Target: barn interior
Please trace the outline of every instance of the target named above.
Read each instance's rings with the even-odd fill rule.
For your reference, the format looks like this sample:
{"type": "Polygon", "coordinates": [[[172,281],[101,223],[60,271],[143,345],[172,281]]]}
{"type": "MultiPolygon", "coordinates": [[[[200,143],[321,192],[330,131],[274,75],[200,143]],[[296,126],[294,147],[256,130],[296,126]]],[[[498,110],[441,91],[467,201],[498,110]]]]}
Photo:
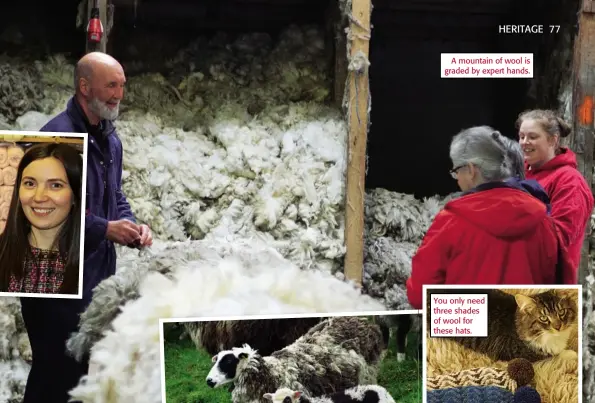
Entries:
{"type": "MultiPolygon", "coordinates": [[[[372,110],[367,152],[369,159],[366,188],[383,188],[420,197],[456,191],[449,169],[448,147],[451,137],[464,127],[480,124],[492,125],[511,137],[515,136],[514,120],[521,110],[534,107],[557,108],[561,81],[568,78],[573,38],[576,32],[577,0],[527,0],[375,0],[372,15],[373,32],[370,46],[372,110]],[[519,52],[535,54],[534,79],[439,79],[440,54],[444,52],[519,52]],[[497,24],[543,24],[545,34],[498,35],[497,24]],[[548,25],[560,25],[560,32],[549,34],[548,25]]],[[[109,37],[108,51],[126,65],[128,78],[147,72],[169,73],[163,62],[200,35],[215,35],[219,31],[232,32],[261,31],[277,33],[291,24],[315,23],[325,27],[336,4],[326,0],[185,0],[115,0],[114,28],[109,37]]],[[[364,276],[365,291],[391,309],[400,310],[407,302],[403,283],[411,267],[411,259],[435,212],[423,211],[421,202],[408,211],[409,198],[391,197],[378,191],[377,206],[365,212],[373,226],[366,227],[365,264],[356,255],[349,265],[364,276]]],[[[75,62],[85,51],[84,23],[77,27],[78,0],[10,2],[0,14],[0,53],[35,60],[64,52],[75,62]]],[[[156,367],[156,342],[145,349],[144,341],[160,311],[133,309],[123,315],[115,332],[108,332],[108,342],[97,347],[98,357],[105,357],[105,368],[86,384],[99,393],[131,393],[139,393],[128,400],[152,400],[154,388],[140,389],[146,379],[158,386],[154,371],[146,377],[121,377],[122,361],[111,357],[135,357],[126,367],[132,371],[156,367]],[[136,324],[132,334],[125,323],[136,324]],[[136,360],[138,351],[149,351],[136,360]]],[[[310,225],[291,217],[298,230],[277,228],[275,239],[288,246],[284,254],[301,267],[338,271],[343,268],[342,231],[340,202],[329,201],[316,216],[320,224],[310,225]],[[322,233],[329,222],[337,222],[327,236],[313,240],[309,235],[312,228],[322,233]]],[[[148,223],[160,240],[174,241],[203,239],[206,233],[192,214],[182,214],[156,183],[138,188],[128,180],[126,192],[140,221],[148,223]]],[[[10,352],[0,356],[0,363],[17,360],[15,352],[26,336],[17,300],[13,301],[6,318],[19,326],[19,331],[7,329],[5,345],[11,346],[10,352]]],[[[108,317],[101,295],[87,317],[91,325],[78,335],[89,342],[80,348],[89,349],[109,324],[95,319],[108,317]]],[[[237,193],[216,198],[198,196],[188,202],[207,206],[203,217],[219,208],[226,219],[237,193]]],[[[208,293],[192,292],[181,286],[168,290],[170,296],[188,294],[180,305],[197,307],[192,316],[207,316],[202,298],[208,293]]],[[[13,376],[6,368],[20,368],[11,364],[0,367],[0,377],[19,386],[14,395],[22,394],[29,368],[25,352],[20,352],[23,370],[13,376]]],[[[155,255],[121,249],[120,261],[132,261],[146,269],[156,260],[155,255]]],[[[204,245],[182,243],[166,252],[187,258],[210,247],[208,239],[204,245]]],[[[328,283],[315,281],[291,282],[281,275],[283,285],[307,284],[307,292],[328,294],[328,283]]],[[[356,311],[335,304],[348,302],[333,295],[317,311],[356,311]]],[[[149,290],[135,307],[162,299],[162,290],[149,290]]],[[[262,287],[242,273],[237,284],[262,293],[262,287]]],[[[123,274],[103,288],[113,294],[113,284],[134,289],[123,274]]],[[[192,280],[192,291],[212,287],[210,283],[192,280]]],[[[361,243],[352,234],[350,250],[361,251],[361,243]]],[[[334,68],[334,47],[328,45],[331,76],[334,68]]],[[[127,147],[130,166],[139,147],[127,147]]],[[[258,311],[255,297],[244,311],[258,311]]],[[[312,270],[302,270],[296,279],[308,278],[312,270]]],[[[258,264],[268,271],[271,266],[258,256],[258,264]]],[[[7,85],[0,80],[0,96],[7,92],[7,85]]],[[[254,235],[253,225],[246,225],[245,234],[254,235]]],[[[186,174],[183,165],[171,169],[186,174]]],[[[220,225],[206,228],[216,234],[220,225]]],[[[327,43],[335,42],[331,31],[327,43]]],[[[4,68],[0,55],[0,78],[4,68]]],[[[65,74],[64,79],[70,82],[73,75],[65,74]]],[[[327,102],[337,102],[332,93],[327,102]]],[[[180,306],[173,306],[171,312],[179,312],[180,306]]],[[[130,120],[128,124],[127,134],[132,132],[130,120]]],[[[165,251],[157,257],[168,257],[165,251]]],[[[254,180],[255,187],[264,185],[254,180]]]]}
{"type": "MultiPolygon", "coordinates": [[[[535,107],[558,108],[560,81],[567,76],[572,52],[571,41],[575,34],[578,1],[492,0],[473,2],[462,0],[378,0],[373,2],[372,23],[373,27],[370,48],[370,88],[372,96],[371,124],[368,139],[368,159],[367,188],[383,188],[422,197],[448,194],[458,189],[448,172],[451,166],[447,151],[451,137],[465,127],[484,124],[493,126],[507,136],[515,137],[515,119],[522,110],[535,107]],[[535,53],[534,79],[440,79],[440,53],[535,53]],[[544,34],[498,34],[498,24],[544,24],[544,34]],[[558,32],[550,33],[549,25],[561,26],[558,32]]],[[[290,24],[312,23],[327,27],[331,12],[338,5],[332,0],[206,0],[199,2],[187,0],[114,0],[114,25],[109,37],[108,52],[123,62],[141,59],[158,71],[159,63],[199,35],[210,35],[222,30],[231,33],[261,31],[275,34],[290,24]]],[[[38,0],[34,2],[12,2],[1,16],[0,53],[28,55],[36,59],[50,54],[67,53],[75,60],[85,52],[85,27],[76,26],[78,1],[49,2],[38,0]]],[[[333,60],[333,34],[331,29],[329,39],[329,60],[333,60]]],[[[144,71],[127,71],[128,76],[144,71]]]]}

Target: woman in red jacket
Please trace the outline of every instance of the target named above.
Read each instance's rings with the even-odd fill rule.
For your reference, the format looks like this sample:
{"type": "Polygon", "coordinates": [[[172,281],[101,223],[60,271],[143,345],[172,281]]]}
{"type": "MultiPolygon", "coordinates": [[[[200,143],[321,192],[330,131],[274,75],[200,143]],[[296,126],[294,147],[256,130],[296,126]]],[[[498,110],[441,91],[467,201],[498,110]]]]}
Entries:
{"type": "Polygon", "coordinates": [[[460,197],[447,203],[443,210],[435,217],[412,261],[412,273],[406,283],[409,302],[416,309],[422,309],[422,288],[424,284],[556,284],[556,271],[558,263],[558,243],[553,222],[543,201],[533,195],[517,181],[509,181],[515,174],[510,151],[500,133],[487,126],[480,126],[464,130],[453,138],[450,149],[450,155],[454,168],[450,171],[463,192],[460,197]]]}
{"type": "Polygon", "coordinates": [[[537,180],[545,189],[550,198],[552,206],[552,213],[562,245],[567,249],[572,265],[572,269],[564,272],[564,283],[569,284],[577,284],[579,279],[577,275],[585,233],[594,205],[593,195],[590,187],[577,169],[577,163],[576,156],[569,148],[560,146],[560,139],[569,135],[571,131],[571,127],[551,110],[531,110],[521,114],[517,122],[519,129],[519,140],[525,156],[526,177],[537,180]]]}

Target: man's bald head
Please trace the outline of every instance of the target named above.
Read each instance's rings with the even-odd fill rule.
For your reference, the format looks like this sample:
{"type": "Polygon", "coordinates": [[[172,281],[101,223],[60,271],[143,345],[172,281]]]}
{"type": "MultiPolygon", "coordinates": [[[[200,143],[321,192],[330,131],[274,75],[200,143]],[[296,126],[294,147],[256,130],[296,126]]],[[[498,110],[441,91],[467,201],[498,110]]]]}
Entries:
{"type": "Polygon", "coordinates": [[[78,61],[75,67],[75,94],[90,121],[97,122],[101,119],[114,120],[118,115],[118,109],[119,103],[123,97],[123,93],[125,81],[125,77],[123,69],[120,63],[110,55],[100,52],[93,52],[85,55],[78,61]]]}
{"type": "Polygon", "coordinates": [[[98,52],[90,52],[82,57],[77,63],[75,67],[74,78],[74,86],[77,93],[80,91],[80,79],[83,78],[88,81],[92,81],[95,74],[99,74],[107,70],[114,70],[123,72],[123,69],[120,63],[114,58],[106,53],[98,52]]]}

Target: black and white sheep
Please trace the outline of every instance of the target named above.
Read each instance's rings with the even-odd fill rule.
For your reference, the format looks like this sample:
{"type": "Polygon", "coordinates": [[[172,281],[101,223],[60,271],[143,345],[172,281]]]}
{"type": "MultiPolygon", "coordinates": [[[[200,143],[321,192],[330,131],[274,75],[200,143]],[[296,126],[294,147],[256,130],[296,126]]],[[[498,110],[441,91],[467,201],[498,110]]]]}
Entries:
{"type": "Polygon", "coordinates": [[[307,397],[300,391],[295,391],[288,388],[280,388],[274,393],[267,393],[262,397],[274,403],[395,403],[394,399],[384,387],[377,385],[360,385],[353,388],[320,397],[307,397]]]}
{"type": "Polygon", "coordinates": [[[384,355],[386,347],[380,327],[364,317],[335,317],[326,319],[311,329],[292,344],[267,356],[262,356],[248,345],[220,352],[213,357],[214,364],[205,380],[210,387],[220,387],[233,382],[232,402],[237,403],[268,403],[263,394],[282,387],[294,388],[308,393],[309,396],[321,396],[354,387],[360,384],[376,384],[379,364],[384,355]]]}
{"type": "Polygon", "coordinates": [[[315,325],[321,322],[323,318],[310,317],[306,318],[272,319],[268,320],[244,320],[222,321],[190,322],[184,324],[185,330],[196,346],[203,349],[211,355],[215,355],[220,351],[247,344],[264,356],[270,354],[287,346],[295,341],[315,325]]]}

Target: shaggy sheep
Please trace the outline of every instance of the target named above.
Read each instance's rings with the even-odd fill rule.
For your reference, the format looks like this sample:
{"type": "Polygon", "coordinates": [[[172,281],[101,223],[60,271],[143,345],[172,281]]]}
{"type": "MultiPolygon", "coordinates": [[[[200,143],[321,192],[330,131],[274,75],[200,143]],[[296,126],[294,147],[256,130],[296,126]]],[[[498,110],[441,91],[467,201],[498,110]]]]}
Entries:
{"type": "Polygon", "coordinates": [[[320,322],[323,318],[293,318],[289,319],[249,320],[194,322],[183,323],[187,333],[198,348],[202,348],[211,355],[216,355],[219,351],[226,350],[245,344],[249,345],[261,355],[269,355],[275,351],[279,350],[292,343],[307,332],[311,328],[320,322]]]}
{"type": "Polygon", "coordinates": [[[110,325],[120,313],[123,306],[128,302],[139,298],[139,287],[144,278],[150,273],[149,269],[142,267],[134,267],[111,276],[97,285],[93,291],[94,296],[89,306],[81,315],[80,323],[78,331],[72,334],[66,343],[67,350],[79,363],[84,356],[90,352],[92,346],[104,336],[105,332],[110,329],[110,325]]]}
{"type": "Polygon", "coordinates": [[[79,363],[84,356],[89,354],[93,345],[103,338],[106,333],[111,329],[111,324],[120,313],[123,306],[132,301],[137,300],[140,296],[140,285],[150,273],[160,273],[171,278],[172,265],[164,264],[163,256],[167,257],[169,253],[176,253],[180,256],[184,256],[180,251],[184,246],[187,250],[185,255],[190,255],[196,248],[192,248],[188,243],[172,244],[168,245],[162,241],[155,240],[151,248],[152,254],[143,253],[131,248],[118,246],[118,269],[117,273],[100,282],[93,290],[93,298],[86,310],[81,314],[78,331],[72,334],[67,343],[67,350],[79,363]]]}
{"type": "Polygon", "coordinates": [[[289,387],[305,391],[311,396],[320,396],[353,387],[362,384],[376,382],[378,367],[386,348],[379,326],[363,317],[332,317],[321,322],[292,344],[264,358],[248,345],[219,352],[213,359],[214,364],[205,380],[210,387],[219,387],[233,382],[232,402],[237,403],[267,403],[264,394],[282,387],[289,387]]]}
{"type": "Polygon", "coordinates": [[[321,397],[308,398],[300,391],[296,391],[286,388],[280,388],[274,394],[270,393],[266,393],[263,397],[268,400],[279,403],[395,403],[395,401],[388,391],[384,387],[377,385],[360,385],[353,388],[346,389],[346,390],[321,397]]]}
{"type": "Polygon", "coordinates": [[[421,360],[422,354],[422,348],[423,338],[421,337],[421,315],[410,314],[406,315],[388,315],[376,316],[375,320],[381,327],[391,329],[397,329],[394,331],[396,340],[397,360],[399,363],[406,359],[407,336],[412,332],[418,333],[420,335],[417,339],[417,360],[421,360]]]}

